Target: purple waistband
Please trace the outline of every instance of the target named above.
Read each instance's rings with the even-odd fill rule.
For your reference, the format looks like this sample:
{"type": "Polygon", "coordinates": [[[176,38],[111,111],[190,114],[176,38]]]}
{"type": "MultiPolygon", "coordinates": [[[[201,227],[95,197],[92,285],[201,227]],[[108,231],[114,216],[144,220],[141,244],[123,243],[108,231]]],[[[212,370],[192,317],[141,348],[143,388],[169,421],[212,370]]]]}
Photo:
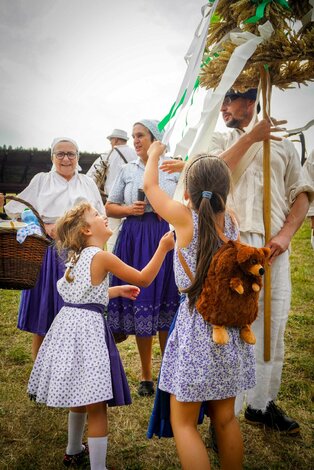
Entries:
{"type": "Polygon", "coordinates": [[[105,307],[105,305],[96,303],[78,304],[73,303],[69,303],[65,302],[64,305],[66,307],[76,308],[89,310],[98,313],[104,313],[105,307]]]}

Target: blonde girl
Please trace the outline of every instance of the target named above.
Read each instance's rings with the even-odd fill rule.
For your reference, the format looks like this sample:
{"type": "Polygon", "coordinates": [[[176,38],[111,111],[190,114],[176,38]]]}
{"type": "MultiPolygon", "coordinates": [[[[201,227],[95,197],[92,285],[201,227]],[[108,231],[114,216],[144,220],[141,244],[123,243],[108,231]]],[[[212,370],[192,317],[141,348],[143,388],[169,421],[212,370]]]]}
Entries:
{"type": "Polygon", "coordinates": [[[127,265],[111,253],[103,251],[103,247],[111,234],[107,219],[87,202],[82,202],[58,220],[56,230],[59,249],[68,251],[70,259],[64,276],[57,283],[58,290],[64,301],[64,305],[51,326],[40,349],[29,380],[28,391],[38,402],[54,407],[70,407],[68,426],[68,444],[63,462],[67,466],[79,464],[88,452],[89,447],[91,470],[104,470],[106,466],[107,443],[108,437],[107,406],[125,405],[131,402],[128,386],[121,361],[110,330],[104,317],[104,309],[110,298],[121,296],[134,300],[141,290],[133,285],[125,285],[109,288],[108,273],[111,272],[120,278],[139,286],[148,286],[157,274],[168,251],[174,248],[173,234],[164,235],[154,256],[144,269],[139,271],[127,265]],[[88,418],[88,446],[81,443],[87,414],[88,418]]]}

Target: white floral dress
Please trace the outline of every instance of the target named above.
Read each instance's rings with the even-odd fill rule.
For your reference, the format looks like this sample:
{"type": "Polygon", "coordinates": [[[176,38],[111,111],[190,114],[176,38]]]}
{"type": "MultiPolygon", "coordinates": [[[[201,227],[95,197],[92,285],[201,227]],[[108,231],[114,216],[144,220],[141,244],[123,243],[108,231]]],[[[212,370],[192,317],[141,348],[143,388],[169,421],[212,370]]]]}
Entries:
{"type": "MultiPolygon", "coordinates": [[[[186,295],[180,305],[175,322],[168,337],[167,343],[162,363],[159,384],[160,389],[176,396],[177,400],[184,402],[196,402],[234,397],[242,391],[252,388],[255,384],[255,368],[254,347],[245,343],[240,337],[240,330],[236,328],[228,328],[230,340],[228,344],[224,345],[215,344],[212,339],[212,326],[206,322],[196,309],[190,312],[188,306],[188,299],[186,295]]],[[[195,275],[198,231],[198,216],[196,212],[192,211],[194,230],[193,239],[189,246],[181,251],[193,275],[195,275]]],[[[174,259],[176,282],[179,288],[183,289],[189,286],[190,282],[178,258],[176,249],[174,259]]],[[[237,239],[237,234],[230,216],[226,213],[225,224],[225,235],[230,239],[237,239]]]]}
{"type": "MultiPolygon", "coordinates": [[[[28,386],[28,393],[36,397],[36,401],[54,407],[75,407],[110,400],[113,396],[109,353],[105,338],[104,317],[103,313],[93,311],[83,308],[64,306],[59,312],[49,330],[40,349],[31,374],[28,386]]],[[[91,283],[90,267],[93,256],[100,251],[98,247],[88,247],[83,250],[77,263],[73,269],[74,283],[68,283],[64,277],[58,281],[57,286],[59,292],[65,302],[73,304],[108,304],[108,277],[99,285],[94,287],[91,283]]]]}

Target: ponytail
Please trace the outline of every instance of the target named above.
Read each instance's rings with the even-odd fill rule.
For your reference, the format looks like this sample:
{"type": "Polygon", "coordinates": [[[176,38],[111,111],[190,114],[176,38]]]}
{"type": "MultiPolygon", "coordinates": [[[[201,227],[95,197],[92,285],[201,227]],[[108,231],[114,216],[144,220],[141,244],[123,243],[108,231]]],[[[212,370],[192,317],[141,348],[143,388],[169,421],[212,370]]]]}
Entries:
{"type": "Polygon", "coordinates": [[[221,242],[216,228],[217,220],[217,215],[225,211],[227,197],[230,187],[230,173],[228,168],[225,163],[221,159],[207,155],[201,155],[194,158],[187,169],[185,181],[186,181],[186,189],[189,195],[192,206],[198,213],[198,235],[197,250],[196,271],[194,280],[190,286],[182,292],[188,293],[189,301],[189,308],[192,310],[200,294],[213,256],[219,247],[221,242]]]}

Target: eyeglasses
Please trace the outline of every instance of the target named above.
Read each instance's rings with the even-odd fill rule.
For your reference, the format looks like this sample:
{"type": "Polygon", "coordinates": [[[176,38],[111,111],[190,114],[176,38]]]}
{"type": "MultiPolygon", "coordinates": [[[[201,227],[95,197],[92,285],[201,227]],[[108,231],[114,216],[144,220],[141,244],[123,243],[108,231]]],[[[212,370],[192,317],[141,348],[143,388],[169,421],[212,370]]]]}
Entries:
{"type": "Polygon", "coordinates": [[[231,96],[226,96],[223,101],[222,106],[227,106],[229,105],[234,101],[239,98],[239,96],[233,95],[231,96]]]}
{"type": "Polygon", "coordinates": [[[54,153],[54,155],[57,159],[61,160],[66,156],[71,160],[75,159],[77,157],[77,153],[75,152],[56,152],[58,153],[54,153]]]}

